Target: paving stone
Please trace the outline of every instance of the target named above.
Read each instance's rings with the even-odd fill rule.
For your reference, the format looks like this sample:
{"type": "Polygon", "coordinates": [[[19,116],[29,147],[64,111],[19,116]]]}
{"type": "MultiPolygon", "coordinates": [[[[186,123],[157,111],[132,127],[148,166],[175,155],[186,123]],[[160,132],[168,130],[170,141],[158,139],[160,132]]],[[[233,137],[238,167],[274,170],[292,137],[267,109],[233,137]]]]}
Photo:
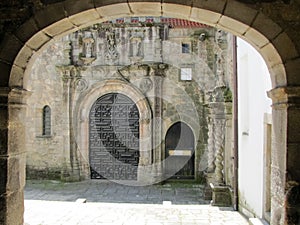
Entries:
{"type": "MultiPolygon", "coordinates": [[[[108,183],[89,181],[69,184],[46,182],[48,181],[27,181],[25,192],[25,225],[59,225],[112,224],[137,224],[141,225],[148,224],[159,224],[168,225],[185,224],[183,225],[194,224],[209,225],[216,224],[221,225],[230,224],[249,225],[246,219],[237,212],[233,211],[232,208],[219,208],[208,205],[208,201],[202,201],[207,203],[201,206],[197,201],[201,201],[199,196],[196,201],[191,201],[191,194],[194,190],[187,188],[185,193],[183,186],[164,186],[156,185],[149,187],[134,187],[117,185],[108,183]],[[182,194],[171,200],[170,204],[163,204],[162,199],[170,197],[163,194],[175,193],[182,190],[182,194]],[[75,203],[78,198],[85,198],[87,202],[83,204],[75,203]],[[145,195],[137,194],[142,192],[146,193],[145,195]],[[102,194],[98,194],[100,187],[102,194]],[[101,185],[105,187],[104,191],[101,187],[101,185]],[[92,190],[96,190],[96,195],[92,190]]],[[[201,188],[199,192],[204,192],[201,188]]]]}

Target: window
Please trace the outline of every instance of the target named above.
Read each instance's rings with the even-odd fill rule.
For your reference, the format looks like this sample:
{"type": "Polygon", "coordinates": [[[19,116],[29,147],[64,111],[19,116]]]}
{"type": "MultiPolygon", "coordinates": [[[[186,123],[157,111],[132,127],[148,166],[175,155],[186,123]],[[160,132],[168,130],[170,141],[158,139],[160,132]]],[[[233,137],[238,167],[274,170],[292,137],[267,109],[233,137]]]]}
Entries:
{"type": "Polygon", "coordinates": [[[46,136],[52,135],[51,134],[51,110],[49,106],[45,106],[43,109],[43,129],[42,134],[46,136]]]}
{"type": "Polygon", "coordinates": [[[188,43],[182,43],[182,53],[190,53],[190,44],[188,43]]]}
{"type": "Polygon", "coordinates": [[[192,68],[181,68],[180,79],[180,80],[185,81],[191,81],[192,79],[192,68]]]}

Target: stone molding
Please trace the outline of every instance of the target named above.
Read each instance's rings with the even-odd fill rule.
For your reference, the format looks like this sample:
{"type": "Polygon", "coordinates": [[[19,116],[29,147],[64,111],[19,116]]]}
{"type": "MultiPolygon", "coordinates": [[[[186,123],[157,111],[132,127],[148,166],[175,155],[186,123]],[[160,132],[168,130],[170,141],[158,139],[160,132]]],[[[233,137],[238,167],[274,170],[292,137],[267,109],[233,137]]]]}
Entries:
{"type": "Polygon", "coordinates": [[[300,86],[288,86],[284,87],[278,87],[271,90],[267,93],[269,98],[271,98],[273,102],[272,106],[276,109],[277,109],[288,106],[293,106],[300,107],[300,86]]]}
{"type": "Polygon", "coordinates": [[[14,88],[12,89],[11,89],[8,95],[8,102],[10,106],[17,105],[21,106],[22,105],[26,106],[26,102],[27,98],[31,95],[31,92],[27,90],[18,88],[14,88]]]}
{"type": "MultiPolygon", "coordinates": [[[[95,101],[100,97],[106,94],[114,92],[123,94],[129,97],[136,104],[140,114],[140,156],[138,174],[138,183],[145,183],[152,182],[152,169],[151,160],[152,156],[151,152],[152,148],[152,138],[151,140],[152,132],[152,113],[149,105],[145,97],[139,90],[129,83],[122,80],[106,80],[96,83],[87,90],[88,92],[81,98],[79,100],[75,107],[73,116],[74,120],[74,127],[77,127],[78,133],[77,131],[75,135],[79,150],[86,160],[88,159],[89,150],[86,143],[88,143],[89,139],[88,135],[89,120],[88,115],[91,108],[95,101]]],[[[88,174],[88,170],[84,172],[88,174]]]]}

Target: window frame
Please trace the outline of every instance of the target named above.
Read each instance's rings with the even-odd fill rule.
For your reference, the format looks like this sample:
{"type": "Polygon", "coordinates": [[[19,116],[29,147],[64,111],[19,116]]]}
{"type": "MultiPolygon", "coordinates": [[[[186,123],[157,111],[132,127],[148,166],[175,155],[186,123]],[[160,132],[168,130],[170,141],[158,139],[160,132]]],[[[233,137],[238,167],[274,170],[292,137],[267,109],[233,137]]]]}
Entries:
{"type": "Polygon", "coordinates": [[[192,81],[193,77],[193,68],[190,66],[182,66],[180,69],[180,73],[179,77],[180,81],[192,81]],[[186,71],[185,73],[184,70],[188,70],[189,72],[186,71]]]}
{"type": "Polygon", "coordinates": [[[51,127],[52,129],[51,122],[51,109],[49,105],[45,105],[43,108],[42,117],[42,136],[51,136],[51,127]]]}
{"type": "Polygon", "coordinates": [[[182,42],[181,45],[181,53],[186,54],[192,53],[191,52],[191,43],[187,42],[182,42]]]}

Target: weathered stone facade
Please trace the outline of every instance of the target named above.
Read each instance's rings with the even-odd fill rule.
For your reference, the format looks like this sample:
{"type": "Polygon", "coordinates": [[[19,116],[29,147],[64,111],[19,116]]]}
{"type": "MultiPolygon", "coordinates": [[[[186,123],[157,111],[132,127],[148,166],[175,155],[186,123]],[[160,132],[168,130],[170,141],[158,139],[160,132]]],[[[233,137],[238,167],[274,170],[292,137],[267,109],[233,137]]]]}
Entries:
{"type": "Polygon", "coordinates": [[[183,20],[166,18],[143,18],[126,18],[94,25],[63,37],[53,42],[34,63],[32,72],[27,80],[28,90],[32,92],[26,104],[35,105],[29,109],[26,126],[27,172],[27,178],[51,178],[69,180],[90,179],[89,144],[89,114],[92,104],[100,97],[109,93],[121,93],[132,99],[137,105],[140,115],[140,157],[138,169],[138,182],[154,183],[168,178],[164,172],[166,160],[165,138],[170,127],[180,121],[191,127],[195,140],[193,177],[204,182],[206,172],[216,172],[216,182],[225,184],[224,170],[225,144],[230,154],[232,147],[232,130],[225,127],[231,127],[231,121],[226,124],[227,114],[231,116],[232,62],[232,35],[199,23],[194,23],[183,20]],[[43,135],[43,109],[47,105],[51,110],[51,135],[43,135]],[[190,77],[186,78],[189,74],[183,74],[183,68],[191,72],[190,77]],[[228,136],[228,144],[225,143],[225,136],[228,136]]]}

